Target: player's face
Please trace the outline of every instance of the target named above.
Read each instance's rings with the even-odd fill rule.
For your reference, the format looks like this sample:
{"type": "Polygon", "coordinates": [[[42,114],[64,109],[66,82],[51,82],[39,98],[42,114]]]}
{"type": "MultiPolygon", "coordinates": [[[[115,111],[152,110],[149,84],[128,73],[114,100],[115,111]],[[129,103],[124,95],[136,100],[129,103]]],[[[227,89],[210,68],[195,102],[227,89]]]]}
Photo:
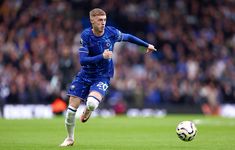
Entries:
{"type": "Polygon", "coordinates": [[[99,33],[103,33],[106,23],[106,15],[101,15],[103,16],[98,16],[94,17],[93,21],[92,22],[93,27],[95,31],[99,33]]]}

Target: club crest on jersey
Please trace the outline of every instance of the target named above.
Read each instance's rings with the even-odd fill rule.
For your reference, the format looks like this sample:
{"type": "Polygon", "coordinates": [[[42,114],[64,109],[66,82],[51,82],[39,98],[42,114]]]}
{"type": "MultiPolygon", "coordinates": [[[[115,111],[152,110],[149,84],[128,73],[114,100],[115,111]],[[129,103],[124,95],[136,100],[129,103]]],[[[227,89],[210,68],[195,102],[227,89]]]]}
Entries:
{"type": "Polygon", "coordinates": [[[110,42],[106,42],[105,44],[106,48],[108,48],[112,45],[111,44],[110,42]]]}

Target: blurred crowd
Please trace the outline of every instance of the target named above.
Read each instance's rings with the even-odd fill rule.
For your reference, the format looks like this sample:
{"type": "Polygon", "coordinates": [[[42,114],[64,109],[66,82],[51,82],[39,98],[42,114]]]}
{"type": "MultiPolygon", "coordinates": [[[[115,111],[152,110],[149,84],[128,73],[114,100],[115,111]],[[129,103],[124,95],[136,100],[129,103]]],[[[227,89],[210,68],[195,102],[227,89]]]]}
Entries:
{"type": "MultiPolygon", "coordinates": [[[[114,26],[123,32],[135,35],[155,45],[158,51],[151,54],[145,54],[145,49],[130,43],[118,43],[116,46],[114,59],[116,71],[107,96],[103,104],[105,106],[112,106],[118,110],[124,107],[155,107],[161,104],[208,104],[214,109],[221,103],[235,103],[235,1],[231,0],[189,0],[127,0],[72,0],[68,1],[48,0],[6,0],[0,2],[0,103],[21,104],[35,104],[39,103],[46,104],[51,103],[57,96],[67,101],[66,90],[73,78],[80,68],[78,53],[80,35],[83,29],[90,26],[88,13],[92,8],[99,7],[107,11],[108,25],[114,26]]],[[[205,110],[209,109],[204,105],[205,110]]]]}

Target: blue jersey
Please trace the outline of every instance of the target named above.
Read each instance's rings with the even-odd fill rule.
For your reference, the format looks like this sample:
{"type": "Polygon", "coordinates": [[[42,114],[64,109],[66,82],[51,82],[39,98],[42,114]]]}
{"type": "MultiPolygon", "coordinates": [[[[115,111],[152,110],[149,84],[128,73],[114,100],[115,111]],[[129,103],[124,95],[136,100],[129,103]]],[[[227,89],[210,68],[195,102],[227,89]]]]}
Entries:
{"type": "Polygon", "coordinates": [[[83,31],[81,35],[81,47],[79,50],[80,58],[80,62],[82,67],[80,72],[79,74],[86,78],[92,78],[109,77],[107,78],[113,77],[114,72],[113,61],[112,59],[105,59],[103,58],[103,54],[104,50],[109,49],[107,50],[113,51],[114,45],[117,41],[118,42],[122,41],[122,34],[119,30],[115,28],[110,26],[106,26],[104,32],[105,33],[101,36],[95,36],[93,32],[92,33],[92,28],[88,28],[83,31]]]}
{"type": "Polygon", "coordinates": [[[67,94],[71,96],[75,96],[80,98],[84,100],[86,99],[90,91],[95,91],[99,92],[103,96],[104,96],[109,86],[110,78],[113,77],[114,71],[113,63],[112,59],[104,59],[103,54],[104,50],[109,49],[107,50],[113,51],[114,45],[117,42],[123,41],[127,41],[141,46],[148,47],[148,43],[132,35],[128,34],[122,33],[114,27],[106,26],[103,35],[98,37],[94,35],[91,28],[86,29],[82,32],[81,37],[81,47],[79,48],[80,62],[82,67],[80,71],[71,84],[67,94]]]}

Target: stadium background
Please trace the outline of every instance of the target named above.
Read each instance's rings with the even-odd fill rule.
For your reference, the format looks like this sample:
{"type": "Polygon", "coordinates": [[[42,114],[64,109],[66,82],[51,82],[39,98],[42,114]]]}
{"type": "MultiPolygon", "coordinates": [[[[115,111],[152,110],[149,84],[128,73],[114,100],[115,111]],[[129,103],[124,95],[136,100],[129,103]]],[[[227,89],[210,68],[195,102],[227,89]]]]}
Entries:
{"type": "Polygon", "coordinates": [[[77,52],[79,45],[81,31],[89,25],[89,10],[95,7],[100,7],[107,12],[108,24],[116,27],[125,33],[131,33],[155,45],[158,51],[150,55],[144,55],[144,48],[128,43],[117,44],[114,57],[115,63],[115,76],[111,83],[109,92],[100,108],[112,108],[118,113],[126,112],[126,108],[168,108],[172,109],[177,108],[176,112],[184,108],[189,111],[196,107],[196,112],[201,112],[218,115],[220,106],[224,104],[235,104],[235,4],[234,0],[202,0],[198,1],[180,0],[132,0],[128,1],[124,0],[72,0],[68,1],[44,0],[6,0],[0,1],[0,105],[2,110],[6,104],[50,104],[57,99],[67,102],[68,98],[65,96],[66,90],[74,75],[79,71],[80,67],[77,52]]]}

